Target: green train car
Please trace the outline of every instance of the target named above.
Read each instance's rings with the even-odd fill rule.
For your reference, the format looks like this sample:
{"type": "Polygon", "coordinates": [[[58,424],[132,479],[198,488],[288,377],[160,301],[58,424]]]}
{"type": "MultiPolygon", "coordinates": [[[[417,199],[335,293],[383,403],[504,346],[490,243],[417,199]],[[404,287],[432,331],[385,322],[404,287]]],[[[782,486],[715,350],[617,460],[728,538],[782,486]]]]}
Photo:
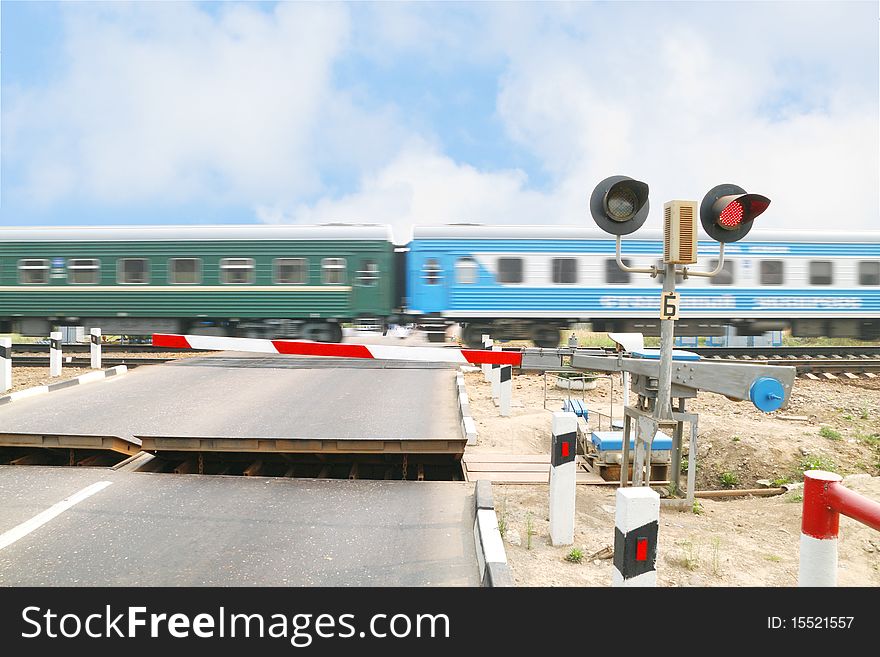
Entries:
{"type": "Polygon", "coordinates": [[[143,335],[159,332],[267,337],[301,337],[314,340],[337,342],[342,339],[342,321],[384,321],[393,314],[396,293],[394,248],[388,226],[330,224],[318,226],[253,225],[249,226],[173,226],[0,228],[0,332],[14,332],[30,336],[47,336],[52,326],[100,327],[104,334],[143,335]]]}

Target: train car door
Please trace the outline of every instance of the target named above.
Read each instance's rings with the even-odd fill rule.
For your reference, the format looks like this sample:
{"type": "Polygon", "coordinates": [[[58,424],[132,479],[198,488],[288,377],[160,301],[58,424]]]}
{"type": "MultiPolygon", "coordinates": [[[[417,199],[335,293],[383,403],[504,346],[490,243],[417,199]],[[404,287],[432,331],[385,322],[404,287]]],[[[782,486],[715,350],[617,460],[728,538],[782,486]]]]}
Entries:
{"type": "Polygon", "coordinates": [[[382,288],[390,278],[386,273],[384,281],[383,279],[379,259],[371,255],[365,256],[358,255],[354,261],[356,267],[355,272],[353,292],[353,309],[357,315],[367,315],[373,313],[379,314],[383,312],[382,295],[382,288]]]}
{"type": "Polygon", "coordinates": [[[449,274],[443,268],[442,253],[428,251],[418,253],[417,272],[419,291],[418,298],[413,300],[416,307],[423,313],[437,313],[447,310],[448,278],[449,274]]]}

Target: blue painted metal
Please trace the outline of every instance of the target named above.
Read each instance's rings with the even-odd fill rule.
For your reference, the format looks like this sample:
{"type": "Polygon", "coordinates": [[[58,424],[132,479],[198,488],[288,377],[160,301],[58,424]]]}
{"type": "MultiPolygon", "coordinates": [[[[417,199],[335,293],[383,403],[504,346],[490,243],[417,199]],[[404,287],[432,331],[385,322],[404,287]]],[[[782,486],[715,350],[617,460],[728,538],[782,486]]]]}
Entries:
{"type": "Polygon", "coordinates": [[[574,399],[568,399],[563,403],[562,410],[565,412],[571,412],[587,421],[589,413],[587,408],[582,400],[574,399]]]}
{"type": "Polygon", "coordinates": [[[753,404],[760,410],[764,412],[771,412],[780,408],[784,400],[785,394],[784,388],[781,382],[771,377],[760,377],[753,382],[749,391],[749,397],[753,404]]]}
{"type": "MultiPolygon", "coordinates": [[[[700,360],[700,356],[695,353],[682,350],[672,349],[672,359],[675,361],[696,361],[700,360]]],[[[630,353],[633,358],[640,358],[654,360],[660,360],[660,349],[645,349],[630,353]]]]}
{"type": "MultiPolygon", "coordinates": [[[[599,451],[618,451],[622,450],[623,442],[623,431],[594,431],[591,435],[591,441],[599,451]]],[[[670,451],[672,447],[672,439],[662,432],[658,432],[655,436],[652,442],[652,452],[670,451]]],[[[630,436],[630,450],[634,449],[634,437],[630,436]]]]}

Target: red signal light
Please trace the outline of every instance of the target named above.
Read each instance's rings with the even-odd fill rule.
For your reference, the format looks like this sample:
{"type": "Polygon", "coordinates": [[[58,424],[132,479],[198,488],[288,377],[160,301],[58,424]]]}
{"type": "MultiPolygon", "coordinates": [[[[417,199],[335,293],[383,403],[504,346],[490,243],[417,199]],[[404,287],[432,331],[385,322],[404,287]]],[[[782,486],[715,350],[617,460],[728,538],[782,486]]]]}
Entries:
{"type": "Polygon", "coordinates": [[[741,204],[737,201],[733,201],[726,206],[721,212],[719,216],[719,225],[724,228],[729,229],[735,229],[741,224],[744,212],[741,204]]]}

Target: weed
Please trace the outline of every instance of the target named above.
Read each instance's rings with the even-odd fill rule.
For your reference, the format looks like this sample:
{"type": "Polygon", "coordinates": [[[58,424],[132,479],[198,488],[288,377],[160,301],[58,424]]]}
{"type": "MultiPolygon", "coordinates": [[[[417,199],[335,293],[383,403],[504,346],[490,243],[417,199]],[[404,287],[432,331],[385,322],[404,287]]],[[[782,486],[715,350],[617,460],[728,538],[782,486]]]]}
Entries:
{"type": "Polygon", "coordinates": [[[873,447],[880,446],[880,434],[868,434],[856,433],[855,438],[860,441],[864,442],[873,447]]]}
{"type": "Polygon", "coordinates": [[[501,500],[499,507],[498,519],[497,521],[499,532],[502,538],[504,538],[508,527],[507,518],[506,500],[501,500]]]}
{"type": "Polygon", "coordinates": [[[783,476],[772,480],[771,483],[771,487],[775,487],[777,488],[792,482],[791,478],[787,476],[783,476]]]}
{"type": "Polygon", "coordinates": [[[681,457],[681,461],[680,468],[681,472],[686,473],[688,470],[689,465],[689,461],[687,456],[683,456],[681,457]]]}
{"type": "Polygon", "coordinates": [[[712,537],[712,573],[717,576],[720,572],[720,555],[721,539],[717,536],[712,537]]]}
{"type": "Polygon", "coordinates": [[[683,547],[683,552],[679,559],[679,563],[688,570],[694,571],[699,569],[700,565],[700,546],[692,541],[686,541],[679,544],[683,547]]]}
{"type": "Polygon", "coordinates": [[[692,512],[697,515],[701,515],[705,512],[702,506],[698,500],[694,500],[692,508],[692,512]]]}
{"type": "Polygon", "coordinates": [[[795,503],[799,503],[803,501],[803,496],[801,492],[795,492],[785,497],[785,501],[795,503]]]}
{"type": "Polygon", "coordinates": [[[739,483],[738,476],[736,473],[727,471],[720,474],[719,479],[722,485],[727,488],[733,487],[739,483]]]}
{"type": "Polygon", "coordinates": [[[565,556],[565,560],[572,563],[581,563],[584,557],[583,551],[578,548],[572,548],[570,552],[565,556]]]}
{"type": "Polygon", "coordinates": [[[869,412],[867,407],[862,407],[860,411],[860,419],[864,420],[868,420],[869,418],[869,412]]]}
{"type": "Polygon", "coordinates": [[[854,420],[853,419],[853,416],[850,414],[844,414],[843,417],[843,419],[850,421],[854,420]]]}
{"type": "Polygon", "coordinates": [[[829,427],[824,426],[820,428],[819,435],[826,438],[833,440],[841,440],[841,434],[837,431],[829,427]]]}
{"type": "Polygon", "coordinates": [[[800,462],[800,470],[822,470],[831,472],[835,472],[836,465],[830,459],[826,459],[820,455],[808,455],[800,462]]]}
{"type": "Polygon", "coordinates": [[[533,526],[532,517],[532,513],[528,511],[527,518],[527,550],[532,550],[532,537],[537,533],[533,526]]]}
{"type": "Polygon", "coordinates": [[[735,442],[740,442],[741,440],[742,439],[738,436],[733,436],[732,441],[735,442]]]}
{"type": "Polygon", "coordinates": [[[764,559],[771,562],[777,563],[781,561],[782,559],[778,555],[770,554],[766,554],[768,555],[764,555],[764,559]]]}

